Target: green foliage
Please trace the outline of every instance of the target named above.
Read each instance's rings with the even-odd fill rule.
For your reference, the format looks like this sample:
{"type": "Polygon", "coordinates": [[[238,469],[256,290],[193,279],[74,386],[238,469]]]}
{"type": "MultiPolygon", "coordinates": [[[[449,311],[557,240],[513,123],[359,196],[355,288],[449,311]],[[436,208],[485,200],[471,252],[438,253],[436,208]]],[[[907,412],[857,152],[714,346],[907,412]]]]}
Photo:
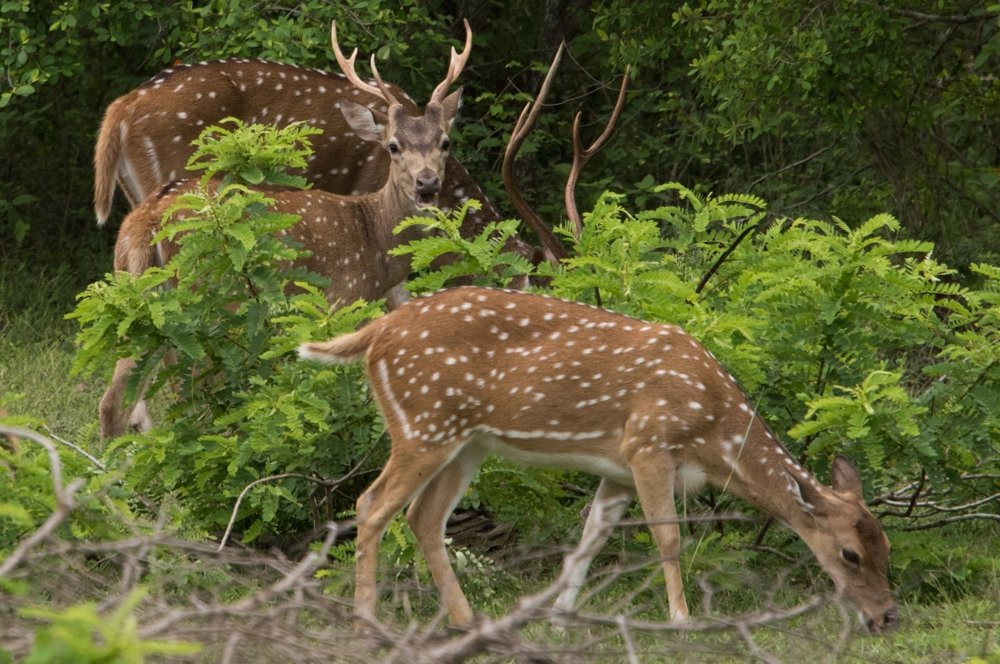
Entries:
{"type": "Polygon", "coordinates": [[[597,487],[594,478],[587,475],[520,466],[502,458],[490,457],[485,460],[464,499],[462,504],[475,508],[485,508],[501,522],[510,523],[534,542],[555,535],[572,537],[572,533],[579,524],[579,517],[581,506],[581,493],[567,491],[567,478],[578,480],[580,485],[597,487]]]}
{"type": "Polygon", "coordinates": [[[419,274],[407,282],[406,287],[410,293],[431,293],[459,279],[480,286],[505,286],[514,278],[529,275],[533,266],[522,256],[504,250],[506,241],[518,233],[518,221],[512,220],[488,223],[475,238],[464,238],[458,230],[470,208],[478,209],[478,202],[470,201],[459,209],[447,214],[438,210],[432,218],[417,216],[406,219],[393,230],[396,235],[413,226],[423,227],[429,235],[391,250],[392,255],[411,255],[411,268],[419,274]],[[449,259],[447,263],[434,265],[442,256],[449,259]]]}
{"type": "MultiPolygon", "coordinates": [[[[223,528],[243,487],[257,482],[242,504],[237,526],[247,542],[262,533],[304,529],[344,507],[329,500],[327,482],[344,473],[373,447],[382,434],[359,367],[319,368],[296,360],[292,352],[301,341],[344,333],[380,312],[377,304],[356,303],[331,314],[316,277],[287,265],[302,253],[276,235],[299,218],[269,211],[267,196],[236,182],[183,194],[168,215],[183,209],[190,216],[166,225],[155,239],[176,242],[179,251],[164,268],[151,268],[141,275],[114,274],[88,287],[70,318],[79,321],[77,371],[105,370],[116,357],[137,357],[138,367],[129,380],[127,399],[134,400],[139,386],[148,382],[150,397],[169,384],[172,393],[161,426],[145,435],[125,435],[108,447],[109,461],[128,468],[126,487],[155,498],[171,495],[180,497],[196,529],[223,528]],[[169,348],[175,350],[176,362],[164,367],[161,362],[169,348]]],[[[201,140],[200,155],[261,155],[264,164],[245,157],[225,162],[268,182],[282,160],[299,164],[305,134],[299,126],[273,133],[240,126],[228,132],[214,127],[201,140]],[[258,142],[270,144],[268,149],[245,148],[258,142]]]]}
{"type": "MultiPolygon", "coordinates": [[[[6,555],[13,550],[21,538],[39,528],[58,507],[53,485],[52,459],[43,447],[27,439],[9,445],[0,438],[0,471],[5,475],[0,484],[0,555],[6,555]]],[[[58,527],[56,534],[69,540],[104,540],[119,537],[125,532],[117,517],[129,513],[124,494],[118,485],[120,479],[116,472],[106,472],[89,464],[85,458],[70,452],[65,447],[59,456],[64,483],[79,476],[87,481],[74,496],[75,507],[58,527]]],[[[36,418],[28,416],[12,416],[3,418],[5,424],[40,430],[42,423],[36,418]]]]}
{"type": "Polygon", "coordinates": [[[221,122],[233,125],[233,130],[228,130],[221,126],[212,126],[203,131],[194,142],[195,150],[185,166],[190,170],[205,170],[202,180],[203,186],[215,176],[232,177],[256,186],[264,182],[274,185],[306,189],[308,182],[304,177],[289,175],[285,168],[307,168],[307,158],[314,152],[307,137],[322,134],[322,129],[300,122],[295,122],[279,130],[274,125],[246,124],[236,118],[226,118],[221,122]]]}
{"type": "Polygon", "coordinates": [[[940,530],[906,532],[900,531],[891,533],[893,552],[893,566],[897,578],[901,580],[899,592],[909,600],[925,601],[943,597],[955,598],[977,593],[975,589],[987,585],[1000,574],[1000,560],[990,551],[982,546],[984,531],[959,525],[948,531],[940,530]]]}
{"type": "Polygon", "coordinates": [[[159,641],[143,639],[138,632],[138,623],[135,613],[146,592],[137,588],[111,612],[102,614],[94,602],[87,602],[59,611],[47,609],[26,609],[21,612],[27,617],[45,621],[49,624],[37,630],[34,647],[24,662],[28,664],[60,664],[66,662],[78,662],[82,664],[98,664],[109,662],[124,664],[142,664],[148,655],[187,656],[197,654],[202,648],[193,643],[159,641]]]}

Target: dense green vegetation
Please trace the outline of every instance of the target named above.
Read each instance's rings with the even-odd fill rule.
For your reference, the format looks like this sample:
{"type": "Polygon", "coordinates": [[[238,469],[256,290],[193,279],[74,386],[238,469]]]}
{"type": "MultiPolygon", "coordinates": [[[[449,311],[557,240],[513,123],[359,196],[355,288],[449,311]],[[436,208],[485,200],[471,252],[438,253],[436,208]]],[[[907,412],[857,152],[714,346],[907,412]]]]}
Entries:
{"type": "MultiPolygon", "coordinates": [[[[359,367],[321,368],[294,360],[295,345],[348,330],[377,311],[379,303],[358,303],[331,315],[312,276],[282,268],[295,251],[273,237],[295,219],[263,212],[262,197],[235,182],[215,195],[198,191],[184,203],[211,213],[184,224],[183,249],[169,267],[137,277],[108,275],[114,230],[93,228],[90,157],[101,112],[112,99],[173,61],[236,56],[265,57],[330,68],[328,21],[344,24],[342,40],[378,54],[383,75],[424,100],[441,73],[435,65],[467,15],[477,35],[456,137],[464,162],[508,214],[496,167],[510,125],[561,37],[573,56],[556,81],[556,100],[523,150],[520,181],[545,218],[561,219],[561,183],[568,169],[570,106],[592,119],[609,112],[625,64],[635,72],[621,127],[580,183],[586,224],[580,238],[560,228],[571,259],[539,268],[547,292],[686,327],[722,360],[796,455],[825,480],[835,453],[855,459],[893,544],[891,577],[903,605],[904,628],[893,641],[844,641],[852,619],[832,605],[751,637],[644,633],[633,642],[623,629],[582,622],[563,634],[533,623],[522,636],[555,652],[592,638],[610,653],[638,652],[641,661],[696,661],[706,651],[725,658],[810,656],[802,643],[824,642],[833,658],[932,662],[997,657],[1000,574],[997,485],[1000,469],[1000,229],[998,222],[999,11],[947,3],[819,6],[803,3],[398,3],[391,9],[358,0],[346,7],[307,1],[292,9],[272,3],[1,3],[4,79],[0,95],[0,135],[5,146],[0,196],[0,404],[21,424],[57,440],[64,486],[53,489],[53,456],[35,439],[0,446],[0,556],[12,556],[54,513],[74,503],[46,544],[20,559],[19,574],[1,575],[0,654],[33,652],[29,661],[141,661],[145,655],[185,655],[184,640],[218,646],[225,637],[154,628],[191,597],[237,606],[236,621],[284,596],[263,592],[287,571],[271,559],[212,559],[201,545],[233,525],[232,538],[250,546],[318,550],[323,522],[345,518],[385,454],[386,442],[359,367]],[[157,427],[147,434],[100,441],[95,404],[117,356],[143,357],[142,370],[152,374],[157,427]],[[99,553],[137,536],[151,538],[141,554],[99,553]],[[178,349],[176,365],[158,364],[167,347],[178,349]],[[177,275],[179,288],[160,288],[177,275]]],[[[526,470],[491,460],[462,503],[514,525],[513,542],[501,553],[455,544],[462,580],[475,607],[499,617],[556,575],[553,542],[572,541],[594,482],[590,477],[526,470]]],[[[691,524],[684,554],[691,604],[734,616],[792,606],[827,587],[793,535],[753,521],[691,524]]],[[[476,239],[457,236],[460,211],[433,221],[439,235],[407,247],[420,271],[410,289],[425,293],[460,272],[491,285],[532,268],[500,248],[517,223],[505,221],[476,239]],[[439,273],[428,266],[445,251],[465,257],[439,273]]],[[[603,583],[584,609],[598,615],[663,622],[663,603],[646,529],[623,528],[594,573],[603,583]]],[[[396,522],[382,550],[396,600],[390,622],[431,621],[437,600],[405,524],[396,522]]],[[[327,543],[318,576],[328,597],[349,596],[353,563],[348,542],[327,543]]],[[[301,134],[257,134],[261,161],[302,159],[301,134]]],[[[724,494],[710,493],[685,505],[692,516],[747,510],[724,494]]],[[[331,616],[307,602],[297,623],[316,648],[337,632],[308,631],[331,616]]],[[[225,163],[227,132],[206,153],[225,163]]]]}

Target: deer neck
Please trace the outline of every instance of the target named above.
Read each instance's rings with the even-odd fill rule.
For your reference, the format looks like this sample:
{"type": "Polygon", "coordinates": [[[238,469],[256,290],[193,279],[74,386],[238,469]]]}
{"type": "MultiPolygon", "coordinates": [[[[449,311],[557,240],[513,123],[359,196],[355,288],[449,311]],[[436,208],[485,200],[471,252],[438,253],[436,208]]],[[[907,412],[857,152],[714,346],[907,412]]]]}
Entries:
{"type": "Polygon", "coordinates": [[[413,198],[391,184],[391,179],[379,191],[361,197],[360,204],[367,222],[365,226],[371,237],[373,246],[377,247],[380,260],[380,266],[384,273],[384,284],[399,284],[410,275],[411,260],[409,255],[397,256],[389,254],[390,250],[419,238],[424,234],[418,227],[409,227],[399,234],[393,233],[393,229],[406,218],[413,216],[429,216],[428,212],[418,209],[413,198]]]}
{"type": "Polygon", "coordinates": [[[807,486],[812,502],[822,502],[830,496],[830,490],[805,469],[778,440],[758,416],[754,415],[748,429],[731,433],[728,443],[723,442],[722,471],[709,475],[714,484],[743,499],[752,505],[783,522],[808,542],[808,535],[815,527],[815,519],[809,508],[801,502],[795,483],[807,486]]]}

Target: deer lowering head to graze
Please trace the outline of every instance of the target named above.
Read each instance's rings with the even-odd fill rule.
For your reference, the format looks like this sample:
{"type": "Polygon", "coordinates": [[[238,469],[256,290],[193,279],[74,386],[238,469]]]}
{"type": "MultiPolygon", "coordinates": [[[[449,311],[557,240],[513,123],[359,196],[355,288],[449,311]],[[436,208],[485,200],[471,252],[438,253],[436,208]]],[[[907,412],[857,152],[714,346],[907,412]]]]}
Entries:
{"type": "MultiPolygon", "coordinates": [[[[143,85],[111,102],[104,115],[95,149],[95,211],[99,225],[106,223],[118,183],[133,207],[175,180],[193,176],[185,167],[194,150],[191,142],[206,128],[232,116],[246,123],[262,123],[283,126],[299,120],[321,129],[323,134],[312,139],[315,150],[303,174],[316,189],[350,196],[381,189],[390,171],[390,155],[356,133],[339,109],[345,99],[387,114],[388,102],[375,85],[358,86],[343,75],[269,61],[234,59],[177,66],[164,70],[143,85]]],[[[439,202],[442,208],[454,208],[473,197],[484,203],[481,212],[470,211],[466,221],[468,235],[477,234],[485,223],[500,218],[477,183],[453,155],[447,156],[439,202]]],[[[382,85],[408,115],[419,115],[420,109],[397,85],[382,85]]],[[[510,248],[530,257],[533,249],[516,238],[510,248]]]]}
{"type": "MultiPolygon", "coordinates": [[[[404,219],[438,203],[449,153],[448,133],[460,104],[461,90],[448,94],[470,55],[471,31],[466,21],[467,38],[464,51],[458,55],[453,48],[446,78],[436,87],[421,116],[413,116],[378,75],[372,58],[376,86],[360,80],[354,69],[355,54],[345,59],[337,41],[335,23],[331,30],[333,49],[348,81],[370,95],[379,95],[387,104],[387,114],[347,100],[340,101],[340,109],[347,123],[359,137],[376,145],[390,157],[388,178],[376,192],[352,197],[317,190],[269,192],[277,211],[296,214],[301,217],[288,234],[312,254],[300,262],[304,267],[330,280],[325,296],[333,304],[347,304],[360,298],[373,300],[388,296],[392,305],[405,299],[400,286],[409,274],[409,256],[390,256],[389,250],[416,237],[417,230],[411,229],[398,236],[393,234],[393,228],[404,219]]],[[[186,180],[142,201],[124,220],[116,243],[114,269],[139,274],[152,265],[164,265],[176,252],[176,245],[164,239],[153,246],[152,239],[159,232],[163,216],[180,194],[197,184],[186,180]]],[[[142,430],[150,424],[140,399],[132,409],[123,408],[124,389],[135,361],[123,358],[116,367],[112,383],[103,396],[99,410],[102,435],[119,436],[130,424],[142,430]]]]}
{"type": "MultiPolygon", "coordinates": [[[[689,618],[678,561],[680,538],[674,493],[706,481],[742,498],[791,527],[809,546],[840,592],[858,607],[869,630],[878,633],[897,624],[897,609],[887,582],[889,543],[878,521],[865,507],[859,473],[841,456],[832,465],[832,487],[824,486],[794,460],[769,429],[734,380],[707,349],[676,326],[650,323],[576,303],[510,291],[463,287],[411,301],[353,333],[324,342],[302,344],[301,357],[342,364],[364,357],[367,374],[391,438],[391,454],[381,474],[357,501],[356,611],[362,622],[375,616],[377,547],[389,520],[409,503],[406,515],[453,622],[468,624],[474,615],[451,567],[442,537],[446,520],[486,455],[497,454],[528,465],[592,472],[603,478],[583,532],[585,540],[619,517],[628,499],[637,494],[661,555],[671,619],[681,621],[689,618]]],[[[585,565],[556,602],[558,607],[571,608],[582,584],[585,565]]],[[[603,541],[586,552],[592,558],[603,541]]]]}

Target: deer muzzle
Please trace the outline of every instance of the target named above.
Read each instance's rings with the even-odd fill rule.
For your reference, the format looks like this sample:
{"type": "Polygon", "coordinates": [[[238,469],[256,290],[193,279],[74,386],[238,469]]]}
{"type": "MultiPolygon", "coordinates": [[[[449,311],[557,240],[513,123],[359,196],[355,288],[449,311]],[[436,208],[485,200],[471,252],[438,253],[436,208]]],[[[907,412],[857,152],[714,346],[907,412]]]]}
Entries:
{"type": "Polygon", "coordinates": [[[880,634],[895,630],[899,625],[899,618],[897,604],[893,604],[878,615],[872,616],[866,613],[862,612],[860,617],[863,624],[870,634],[880,634]]]}
{"type": "Polygon", "coordinates": [[[437,204],[438,197],[441,187],[441,180],[437,173],[429,169],[424,169],[415,177],[416,195],[416,202],[418,207],[425,207],[437,204]]]}

